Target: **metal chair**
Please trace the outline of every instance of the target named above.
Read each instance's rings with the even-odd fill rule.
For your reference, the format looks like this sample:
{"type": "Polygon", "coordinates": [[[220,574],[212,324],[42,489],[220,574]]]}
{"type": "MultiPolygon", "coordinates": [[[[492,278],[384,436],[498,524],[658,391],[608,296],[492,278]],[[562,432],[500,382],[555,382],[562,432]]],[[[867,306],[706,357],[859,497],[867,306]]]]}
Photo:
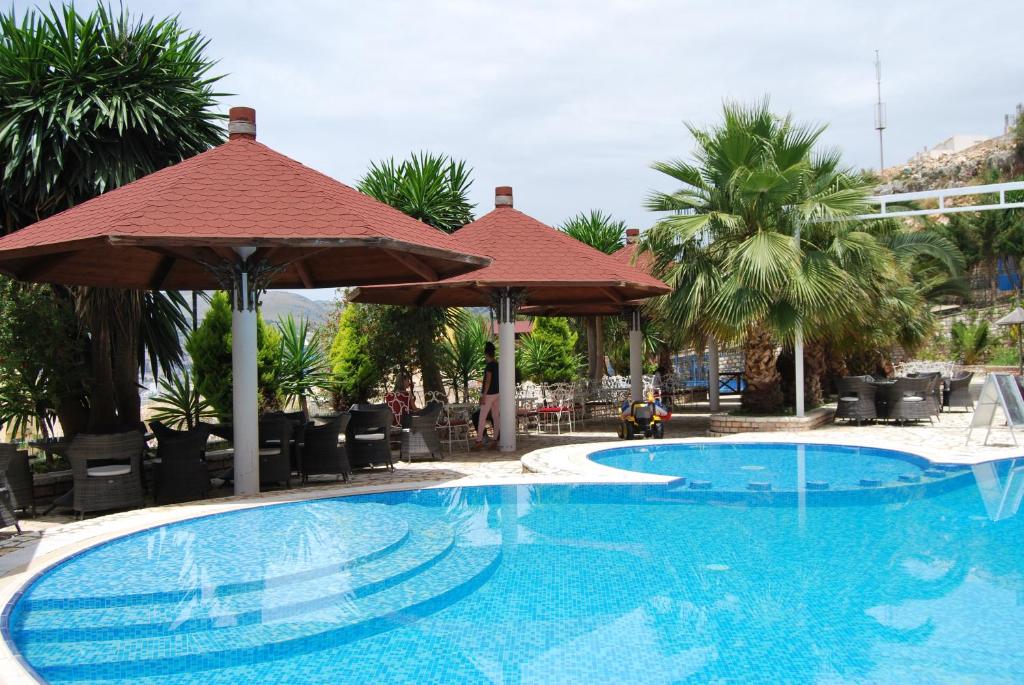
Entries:
{"type": "Polygon", "coordinates": [[[839,394],[834,420],[843,419],[856,421],[858,427],[864,420],[872,420],[877,418],[876,395],[876,386],[872,385],[868,378],[861,376],[841,378],[837,383],[839,394]]]}
{"type": "Polygon", "coordinates": [[[371,467],[378,464],[383,464],[390,470],[394,470],[389,438],[393,416],[390,408],[385,404],[377,405],[365,404],[354,406],[350,411],[351,417],[345,431],[346,435],[346,447],[352,468],[371,467]]]}
{"type": "Polygon", "coordinates": [[[305,442],[302,454],[302,467],[301,476],[304,483],[312,475],[330,475],[341,476],[347,483],[351,472],[346,446],[339,444],[339,436],[346,428],[351,418],[349,414],[344,414],[322,425],[305,428],[305,442]]]}
{"type": "Polygon", "coordinates": [[[431,401],[422,411],[404,415],[402,419],[402,432],[400,442],[400,458],[410,462],[413,455],[425,455],[433,459],[442,458],[442,448],[437,429],[438,419],[443,408],[441,403],[431,401]]]}
{"type": "Polygon", "coordinates": [[[141,465],[144,446],[144,436],[139,430],[115,434],[77,434],[67,448],[67,457],[70,463],[74,482],[72,509],[81,517],[90,512],[124,508],[139,507],[144,505],[141,465]],[[89,465],[92,462],[105,462],[101,464],[89,465]]]}
{"type": "Polygon", "coordinates": [[[470,427],[470,418],[469,411],[466,405],[459,405],[445,404],[438,418],[437,430],[441,437],[445,437],[448,445],[449,454],[453,453],[453,445],[456,440],[464,443],[464,451],[468,452],[471,446],[470,427]]]}
{"type": "Polygon", "coordinates": [[[155,465],[153,489],[155,500],[158,504],[166,504],[206,499],[209,495],[210,487],[210,476],[205,457],[206,448],[210,433],[210,425],[202,424],[190,430],[182,431],[174,430],[154,422],[149,425],[157,439],[157,457],[158,461],[155,465]]]}

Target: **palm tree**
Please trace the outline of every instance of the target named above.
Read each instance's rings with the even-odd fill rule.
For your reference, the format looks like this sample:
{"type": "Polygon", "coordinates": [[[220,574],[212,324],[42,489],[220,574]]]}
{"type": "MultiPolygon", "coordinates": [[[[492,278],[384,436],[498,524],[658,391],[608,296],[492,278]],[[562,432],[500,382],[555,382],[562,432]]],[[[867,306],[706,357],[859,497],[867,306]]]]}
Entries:
{"type": "MultiPolygon", "coordinates": [[[[612,254],[622,248],[624,244],[625,232],[627,227],[624,221],[614,219],[611,215],[595,208],[586,213],[581,212],[563,222],[558,228],[572,237],[606,254],[612,254]]],[[[583,323],[586,330],[588,355],[588,377],[594,380],[600,380],[604,370],[604,341],[603,318],[596,316],[583,317],[583,323]]]]}
{"type": "Polygon", "coordinates": [[[824,128],[796,124],[790,116],[773,115],[766,100],[749,107],[726,103],[722,123],[705,130],[688,127],[697,143],[694,163],[678,160],[653,164],[654,168],[683,184],[677,192],[654,192],[647,203],[650,210],[673,213],[660,220],[644,241],[645,249],[655,252],[656,269],[664,271],[675,291],[656,303],[667,319],[692,331],[694,336],[713,334],[719,339],[743,342],[746,388],[741,399],[744,410],[773,413],[781,407],[782,396],[776,363],[779,341],[791,340],[798,325],[811,332],[849,314],[859,303],[862,284],[858,276],[871,271],[880,248],[851,218],[866,210],[870,185],[841,166],[838,154],[814,150],[824,128]],[[837,259],[840,255],[857,268],[852,272],[841,267],[837,259]]]}
{"type": "MultiPolygon", "coordinates": [[[[221,116],[212,111],[218,94],[211,89],[218,78],[209,74],[214,62],[205,56],[207,40],[182,28],[176,19],[141,19],[100,6],[86,15],[69,6],[42,11],[30,10],[18,19],[13,10],[0,16],[0,164],[3,232],[15,230],[198,153],[222,141],[221,116]]],[[[145,346],[159,369],[171,366],[181,358],[176,300],[158,294],[142,295],[88,288],[74,294],[62,289],[58,300],[78,312],[82,325],[79,339],[67,341],[68,346],[89,345],[92,376],[87,404],[80,397],[66,397],[57,410],[66,435],[84,428],[78,410],[88,404],[91,431],[138,423],[138,379],[145,355],[139,348],[145,346]]]]}
{"type": "MultiPolygon", "coordinates": [[[[473,204],[469,202],[468,195],[472,182],[472,170],[465,163],[443,155],[419,152],[398,163],[393,159],[372,163],[366,175],[356,183],[359,190],[427,224],[450,234],[473,220],[473,204]]],[[[436,352],[436,344],[445,324],[446,312],[432,308],[409,309],[409,328],[416,336],[416,351],[425,391],[444,391],[444,384],[436,352]]]]}

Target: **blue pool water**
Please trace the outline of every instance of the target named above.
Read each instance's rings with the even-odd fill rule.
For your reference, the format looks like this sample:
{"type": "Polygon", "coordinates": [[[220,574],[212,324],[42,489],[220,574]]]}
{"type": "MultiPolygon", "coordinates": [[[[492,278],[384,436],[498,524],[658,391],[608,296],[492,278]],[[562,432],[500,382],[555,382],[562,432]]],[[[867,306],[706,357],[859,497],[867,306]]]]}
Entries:
{"type": "Polygon", "coordinates": [[[599,451],[590,455],[590,459],[605,466],[639,472],[671,476],[709,483],[712,490],[749,490],[751,482],[777,491],[795,491],[809,482],[830,490],[860,488],[866,485],[888,485],[927,479],[930,465],[925,459],[901,452],[872,448],[830,445],[779,443],[735,443],[715,442],[670,444],[651,442],[599,451]]]}
{"type": "Polygon", "coordinates": [[[1024,681],[1024,520],[985,506],[1006,476],[1005,468],[980,491],[971,472],[898,489],[901,501],[794,506],[781,493],[744,502],[666,485],[548,485],[436,489],[271,506],[169,525],[124,538],[80,554],[38,578],[5,616],[5,634],[42,677],[53,683],[231,684],[248,683],[589,683],[634,682],[1007,683],[1024,681]]]}

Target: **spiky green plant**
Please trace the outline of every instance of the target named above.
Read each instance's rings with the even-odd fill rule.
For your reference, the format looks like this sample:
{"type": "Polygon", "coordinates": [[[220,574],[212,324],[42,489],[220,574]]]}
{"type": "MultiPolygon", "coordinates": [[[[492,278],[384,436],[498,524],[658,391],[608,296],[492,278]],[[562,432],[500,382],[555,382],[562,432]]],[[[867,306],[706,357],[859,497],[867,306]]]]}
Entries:
{"type": "Polygon", "coordinates": [[[318,388],[324,387],[329,375],[329,364],[324,347],[318,337],[318,332],[312,329],[305,317],[295,318],[290,314],[277,323],[281,336],[281,358],[279,374],[279,386],[282,393],[288,401],[298,401],[302,410],[308,414],[308,397],[318,388]]]}
{"type": "Polygon", "coordinates": [[[595,208],[586,213],[581,212],[559,224],[558,229],[576,239],[606,254],[611,254],[623,247],[626,229],[626,225],[624,221],[614,219],[611,215],[595,208]]]}
{"type": "Polygon", "coordinates": [[[213,418],[217,415],[213,408],[200,393],[198,389],[192,382],[191,376],[185,373],[163,377],[158,382],[159,391],[153,398],[153,411],[151,418],[174,428],[192,429],[205,418],[213,418]]]}
{"type": "MultiPolygon", "coordinates": [[[[214,63],[206,54],[207,39],[182,27],[176,18],[147,19],[101,5],[85,14],[70,5],[43,10],[31,9],[19,17],[13,9],[0,15],[0,196],[3,232],[13,231],[200,152],[223,140],[222,116],[215,112],[217,76],[210,76],[214,63]]],[[[65,342],[70,349],[90,344],[91,378],[86,397],[68,397],[58,408],[66,435],[87,427],[75,417],[80,407],[89,406],[88,429],[101,430],[138,423],[138,372],[147,354],[151,365],[166,372],[181,361],[176,304],[162,296],[112,295],[95,290],[76,295],[82,318],[76,337],[65,342]]]]}
{"type": "Polygon", "coordinates": [[[454,321],[442,338],[439,350],[442,373],[455,392],[457,400],[460,394],[463,401],[467,400],[469,391],[468,387],[471,380],[481,377],[485,363],[484,354],[486,335],[483,319],[469,310],[457,309],[453,317],[454,321]]]}

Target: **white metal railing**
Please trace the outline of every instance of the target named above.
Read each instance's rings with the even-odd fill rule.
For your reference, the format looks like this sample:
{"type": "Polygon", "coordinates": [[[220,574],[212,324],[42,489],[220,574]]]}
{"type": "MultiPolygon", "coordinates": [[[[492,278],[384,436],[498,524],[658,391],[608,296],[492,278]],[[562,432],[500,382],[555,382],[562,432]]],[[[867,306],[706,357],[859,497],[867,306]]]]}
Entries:
{"type": "Polygon", "coordinates": [[[1010,202],[1006,201],[1006,192],[1024,191],[1024,181],[1011,182],[954,188],[948,188],[874,196],[869,198],[870,203],[879,205],[879,212],[859,215],[858,219],[871,219],[919,216],[1002,209],[1024,208],[1024,201],[1010,202]],[[993,194],[998,196],[998,202],[979,205],[946,206],[947,198],[993,194]],[[923,209],[908,209],[900,208],[890,211],[888,206],[923,200],[937,200],[938,207],[923,209]]]}

